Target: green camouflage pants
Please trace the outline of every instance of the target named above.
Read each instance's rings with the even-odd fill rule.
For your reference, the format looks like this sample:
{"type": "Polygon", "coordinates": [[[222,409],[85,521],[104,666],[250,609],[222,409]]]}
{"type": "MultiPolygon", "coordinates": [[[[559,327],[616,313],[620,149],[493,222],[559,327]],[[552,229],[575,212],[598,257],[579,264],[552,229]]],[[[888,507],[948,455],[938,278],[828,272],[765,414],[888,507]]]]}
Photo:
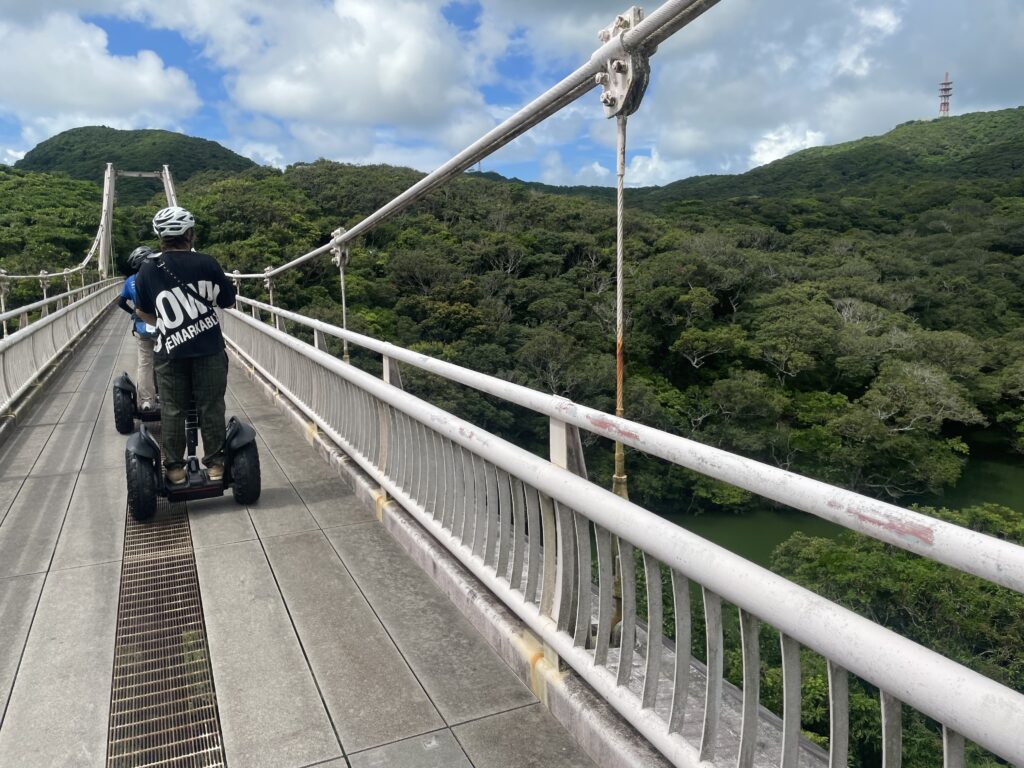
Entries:
{"type": "Polygon", "coordinates": [[[173,359],[156,357],[154,361],[161,406],[162,446],[165,469],[184,466],[185,437],[185,416],[194,394],[199,416],[199,424],[204,452],[203,462],[206,466],[224,463],[225,414],[225,398],[228,364],[227,353],[222,351],[208,356],[173,359]]]}

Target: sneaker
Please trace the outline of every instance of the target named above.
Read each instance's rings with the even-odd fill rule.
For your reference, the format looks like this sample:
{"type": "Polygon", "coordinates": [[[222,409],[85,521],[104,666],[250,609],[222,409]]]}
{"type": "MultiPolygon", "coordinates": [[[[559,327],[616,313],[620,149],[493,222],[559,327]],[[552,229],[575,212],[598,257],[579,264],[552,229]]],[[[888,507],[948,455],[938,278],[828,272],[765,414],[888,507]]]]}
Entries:
{"type": "Polygon", "coordinates": [[[169,484],[174,485],[179,485],[185,483],[187,476],[186,470],[182,467],[178,467],[176,468],[168,468],[166,471],[166,479],[169,484]]]}
{"type": "Polygon", "coordinates": [[[219,481],[223,479],[223,473],[224,469],[222,464],[213,464],[208,467],[207,472],[208,476],[211,481],[219,481]]]}

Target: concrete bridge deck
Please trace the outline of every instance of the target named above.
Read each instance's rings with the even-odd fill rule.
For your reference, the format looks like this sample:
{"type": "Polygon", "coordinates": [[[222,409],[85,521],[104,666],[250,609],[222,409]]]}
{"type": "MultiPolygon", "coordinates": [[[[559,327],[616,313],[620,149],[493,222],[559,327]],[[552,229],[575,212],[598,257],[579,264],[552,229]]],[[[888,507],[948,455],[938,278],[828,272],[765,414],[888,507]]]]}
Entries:
{"type": "MultiPolygon", "coordinates": [[[[263,497],[252,508],[238,507],[230,497],[187,504],[227,764],[234,767],[481,768],[594,765],[521,681],[277,410],[268,404],[236,367],[229,379],[228,412],[249,419],[258,430],[263,477],[263,497]]],[[[125,527],[124,438],[114,430],[110,391],[112,376],[134,368],[135,349],[121,313],[108,313],[47,385],[34,411],[0,446],[0,767],[106,766],[112,671],[125,527]]]]}

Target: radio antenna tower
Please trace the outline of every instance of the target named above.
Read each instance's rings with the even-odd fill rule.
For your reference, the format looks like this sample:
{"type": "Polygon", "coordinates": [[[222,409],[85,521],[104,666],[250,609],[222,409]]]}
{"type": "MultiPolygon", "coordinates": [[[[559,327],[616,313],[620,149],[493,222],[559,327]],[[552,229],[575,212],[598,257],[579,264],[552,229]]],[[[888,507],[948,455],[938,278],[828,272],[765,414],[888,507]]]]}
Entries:
{"type": "Polygon", "coordinates": [[[952,94],[953,87],[953,83],[949,78],[949,73],[947,72],[944,80],[940,85],[939,93],[940,97],[939,117],[949,117],[950,98],[952,94]]]}

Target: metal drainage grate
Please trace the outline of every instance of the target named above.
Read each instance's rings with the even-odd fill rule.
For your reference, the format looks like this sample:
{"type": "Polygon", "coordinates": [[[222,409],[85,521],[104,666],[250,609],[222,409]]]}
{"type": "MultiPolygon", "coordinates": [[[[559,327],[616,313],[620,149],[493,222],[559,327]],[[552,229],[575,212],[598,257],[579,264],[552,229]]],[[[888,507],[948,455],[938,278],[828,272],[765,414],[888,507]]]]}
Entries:
{"type": "Polygon", "coordinates": [[[226,765],[191,536],[184,503],[171,505],[160,499],[155,518],[142,524],[127,516],[116,634],[107,757],[107,768],[140,768],[144,766],[167,768],[218,768],[226,765]]]}

